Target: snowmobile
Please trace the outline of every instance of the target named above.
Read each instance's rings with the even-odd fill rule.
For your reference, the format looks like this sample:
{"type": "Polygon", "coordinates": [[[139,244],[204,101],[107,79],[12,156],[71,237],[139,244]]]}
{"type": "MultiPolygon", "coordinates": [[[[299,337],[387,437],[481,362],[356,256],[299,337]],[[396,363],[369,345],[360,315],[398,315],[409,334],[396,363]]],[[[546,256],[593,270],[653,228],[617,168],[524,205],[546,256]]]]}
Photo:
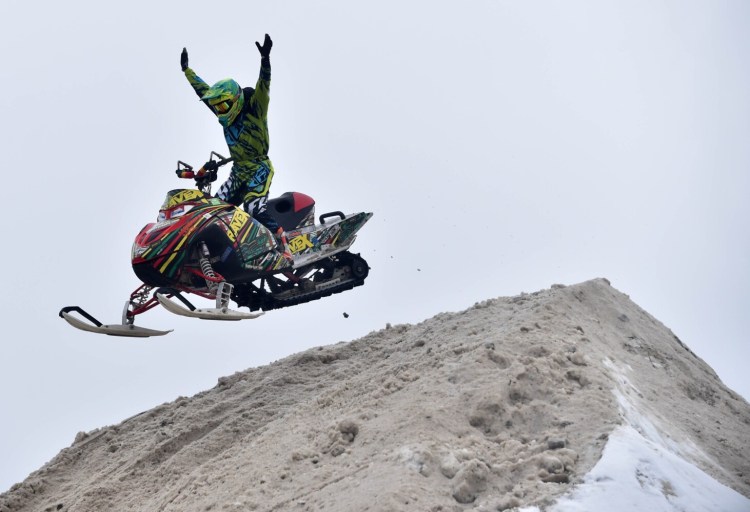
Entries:
{"type": "Polygon", "coordinates": [[[284,232],[277,236],[241,208],[211,196],[211,185],[217,178],[217,169],[233,160],[212,152],[209,161],[196,171],[188,164],[178,160],[177,171],[178,177],[195,180],[195,188],[170,190],[160,209],[157,221],[146,225],[137,236],[132,247],[131,259],[133,271],[142,283],[125,303],[120,324],[103,324],[79,306],[63,307],[58,315],[74,327],[85,331],[116,336],[144,337],[165,335],[171,332],[140,327],[134,324],[135,317],[160,305],[170,312],[178,315],[209,320],[239,320],[256,318],[266,311],[296,305],[348,290],[363,284],[371,269],[362,257],[349,251],[359,230],[371,217],[372,213],[345,214],[337,210],[320,215],[319,224],[315,224],[315,200],[300,192],[288,192],[268,201],[267,208],[284,232]],[[197,308],[183,294],[191,294],[215,301],[215,308],[197,308]],[[230,308],[231,300],[250,311],[246,312],[230,308]]]}

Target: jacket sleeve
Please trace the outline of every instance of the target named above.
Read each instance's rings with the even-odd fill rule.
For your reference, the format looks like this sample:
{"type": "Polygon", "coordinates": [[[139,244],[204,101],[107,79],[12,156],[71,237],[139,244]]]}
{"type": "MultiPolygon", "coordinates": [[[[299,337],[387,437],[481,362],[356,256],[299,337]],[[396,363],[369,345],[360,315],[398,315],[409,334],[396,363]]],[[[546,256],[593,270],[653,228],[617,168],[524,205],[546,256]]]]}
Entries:
{"type": "MultiPolygon", "coordinates": [[[[190,84],[200,99],[210,88],[189,66],[184,72],[187,79],[190,84]]],[[[213,109],[204,101],[203,103],[214,113],[213,109]]]]}
{"type": "Polygon", "coordinates": [[[267,114],[270,97],[269,97],[271,77],[271,72],[270,57],[263,57],[261,60],[261,67],[259,76],[253,96],[251,101],[255,103],[263,117],[267,114]]]}

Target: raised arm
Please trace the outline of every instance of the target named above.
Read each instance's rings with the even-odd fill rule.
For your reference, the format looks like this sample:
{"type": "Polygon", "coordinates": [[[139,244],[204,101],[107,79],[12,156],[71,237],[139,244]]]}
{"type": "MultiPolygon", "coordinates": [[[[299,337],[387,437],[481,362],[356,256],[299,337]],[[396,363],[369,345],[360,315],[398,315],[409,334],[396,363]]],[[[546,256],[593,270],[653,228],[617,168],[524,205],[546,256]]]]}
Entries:
{"type": "Polygon", "coordinates": [[[188,61],[188,54],[186,48],[183,48],[181,56],[181,68],[189,82],[200,99],[208,91],[209,87],[189,66],[188,61]]]}
{"type": "Polygon", "coordinates": [[[268,108],[271,76],[270,54],[273,42],[267,33],[262,46],[256,41],[256,45],[261,55],[261,63],[260,72],[253,97],[253,100],[257,102],[263,113],[266,113],[268,108]]]}

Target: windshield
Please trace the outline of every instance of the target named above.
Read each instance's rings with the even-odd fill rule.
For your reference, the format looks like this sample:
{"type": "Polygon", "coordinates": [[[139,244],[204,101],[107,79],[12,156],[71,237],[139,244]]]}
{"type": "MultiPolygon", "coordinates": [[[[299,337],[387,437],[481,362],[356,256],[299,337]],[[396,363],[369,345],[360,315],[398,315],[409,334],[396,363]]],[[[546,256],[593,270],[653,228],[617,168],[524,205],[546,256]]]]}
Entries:
{"type": "Polygon", "coordinates": [[[205,194],[199,190],[195,189],[175,189],[177,190],[172,190],[167,193],[165,200],[160,209],[161,210],[168,210],[180,204],[192,202],[208,203],[205,194]]]}

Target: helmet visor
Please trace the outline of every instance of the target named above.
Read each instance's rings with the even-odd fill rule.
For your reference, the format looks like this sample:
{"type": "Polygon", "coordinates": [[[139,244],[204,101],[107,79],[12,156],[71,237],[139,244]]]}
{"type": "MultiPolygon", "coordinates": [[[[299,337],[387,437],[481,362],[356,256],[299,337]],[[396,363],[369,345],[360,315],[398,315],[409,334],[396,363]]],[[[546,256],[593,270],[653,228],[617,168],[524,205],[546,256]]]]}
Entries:
{"type": "Polygon", "coordinates": [[[219,114],[224,114],[228,112],[231,108],[233,104],[233,100],[223,100],[216,103],[211,103],[211,107],[219,114]]]}

